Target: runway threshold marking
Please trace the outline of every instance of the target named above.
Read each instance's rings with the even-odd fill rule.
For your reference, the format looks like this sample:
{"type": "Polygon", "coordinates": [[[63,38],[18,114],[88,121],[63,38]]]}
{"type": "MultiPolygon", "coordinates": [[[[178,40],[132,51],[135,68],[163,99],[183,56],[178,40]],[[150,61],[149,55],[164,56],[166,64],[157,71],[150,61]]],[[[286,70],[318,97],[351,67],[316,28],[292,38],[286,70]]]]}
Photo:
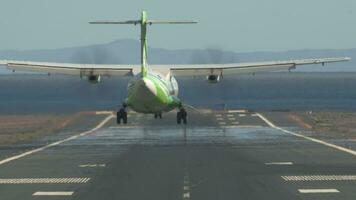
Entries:
{"type": "Polygon", "coordinates": [[[72,191],[51,191],[53,192],[47,191],[40,191],[33,193],[33,196],[69,196],[73,195],[74,192],[72,191]]]}
{"type": "Polygon", "coordinates": [[[339,193],[340,191],[336,189],[299,189],[297,190],[301,193],[339,193]]]}
{"type": "Polygon", "coordinates": [[[293,162],[268,162],[270,163],[265,163],[265,165],[293,165],[293,162]]]}
{"type": "Polygon", "coordinates": [[[356,156],[356,151],[343,147],[330,143],[317,139],[300,134],[287,130],[277,126],[270,121],[261,114],[257,112],[257,116],[261,119],[267,124],[271,127],[273,128],[297,137],[306,139],[307,140],[327,146],[343,152],[348,153],[354,156],[356,156]]]}
{"type": "Polygon", "coordinates": [[[78,138],[89,134],[93,132],[94,132],[102,127],[113,118],[114,118],[114,115],[110,115],[107,117],[95,127],[92,129],[70,137],[53,143],[47,145],[33,150],[28,151],[24,153],[14,156],[10,157],[0,161],[0,165],[19,159],[32,154],[37,153],[44,150],[61,144],[78,138]]]}
{"type": "Polygon", "coordinates": [[[356,181],[356,175],[305,175],[303,176],[281,176],[284,181],[296,182],[299,181],[356,181]]]}
{"type": "Polygon", "coordinates": [[[80,177],[76,177],[74,178],[24,178],[6,179],[0,179],[0,184],[82,184],[86,183],[91,179],[86,177],[78,178],[80,177]]]}

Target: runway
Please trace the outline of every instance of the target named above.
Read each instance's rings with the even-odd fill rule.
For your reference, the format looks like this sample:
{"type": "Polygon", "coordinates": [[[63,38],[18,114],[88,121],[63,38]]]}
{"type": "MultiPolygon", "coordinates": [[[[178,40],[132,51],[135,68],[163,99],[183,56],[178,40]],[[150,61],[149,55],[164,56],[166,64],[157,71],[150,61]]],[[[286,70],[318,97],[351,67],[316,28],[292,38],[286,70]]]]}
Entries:
{"type": "Polygon", "coordinates": [[[56,135],[48,136],[32,144],[0,149],[0,199],[109,199],[200,199],[204,200],[215,199],[354,199],[356,195],[354,191],[356,184],[356,158],[354,154],[355,144],[351,141],[322,139],[318,134],[299,128],[282,113],[257,113],[239,110],[213,111],[189,112],[189,125],[176,125],[174,112],[167,114],[161,119],[155,119],[150,115],[129,113],[129,125],[116,125],[114,117],[102,112],[102,116],[93,127],[84,132],[68,131],[56,135]]]}

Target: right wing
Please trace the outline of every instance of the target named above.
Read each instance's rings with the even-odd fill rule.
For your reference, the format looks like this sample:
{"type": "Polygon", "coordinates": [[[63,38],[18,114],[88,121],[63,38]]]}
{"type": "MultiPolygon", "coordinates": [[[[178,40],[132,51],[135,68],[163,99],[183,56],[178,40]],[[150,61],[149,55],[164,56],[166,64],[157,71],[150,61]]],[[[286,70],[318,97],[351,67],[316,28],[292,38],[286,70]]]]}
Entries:
{"type": "Polygon", "coordinates": [[[60,63],[36,62],[17,61],[9,60],[0,60],[0,65],[6,65],[8,69],[15,71],[28,71],[46,73],[50,73],[48,74],[54,73],[71,75],[90,76],[94,75],[95,76],[132,76],[140,69],[140,65],[114,65],[92,64],[82,64],[60,63]]]}
{"type": "Polygon", "coordinates": [[[194,76],[205,75],[203,76],[215,75],[219,76],[224,75],[243,74],[246,73],[265,72],[281,70],[285,69],[289,70],[294,69],[298,66],[302,65],[321,64],[323,65],[328,63],[348,61],[351,59],[347,57],[341,57],[339,58],[330,58],[308,59],[295,60],[279,61],[261,62],[249,63],[241,63],[219,64],[192,64],[188,65],[184,64],[180,65],[155,65],[151,66],[152,69],[160,72],[165,73],[171,72],[173,76],[194,76]]]}

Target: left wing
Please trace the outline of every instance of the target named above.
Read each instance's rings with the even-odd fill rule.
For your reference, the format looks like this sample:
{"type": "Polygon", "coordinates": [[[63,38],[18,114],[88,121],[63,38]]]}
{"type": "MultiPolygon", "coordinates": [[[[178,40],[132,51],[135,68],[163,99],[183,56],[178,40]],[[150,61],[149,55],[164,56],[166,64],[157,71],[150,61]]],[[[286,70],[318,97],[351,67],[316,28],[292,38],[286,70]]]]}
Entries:
{"type": "Polygon", "coordinates": [[[6,65],[8,69],[15,71],[28,71],[46,73],[55,73],[71,75],[90,76],[133,76],[140,67],[137,65],[108,65],[98,64],[100,65],[94,64],[82,64],[60,63],[36,62],[17,61],[9,60],[0,60],[0,65],[6,65]]]}
{"type": "Polygon", "coordinates": [[[295,69],[299,65],[320,64],[324,65],[328,63],[348,61],[352,59],[348,57],[341,57],[339,58],[331,58],[309,59],[295,60],[283,61],[267,62],[245,63],[219,64],[210,64],[178,65],[170,65],[172,66],[164,65],[154,65],[150,67],[156,71],[160,71],[166,74],[168,69],[174,76],[194,76],[203,75],[207,76],[212,75],[220,76],[223,75],[238,74],[247,73],[264,72],[280,70],[286,69],[289,70],[295,69]]]}

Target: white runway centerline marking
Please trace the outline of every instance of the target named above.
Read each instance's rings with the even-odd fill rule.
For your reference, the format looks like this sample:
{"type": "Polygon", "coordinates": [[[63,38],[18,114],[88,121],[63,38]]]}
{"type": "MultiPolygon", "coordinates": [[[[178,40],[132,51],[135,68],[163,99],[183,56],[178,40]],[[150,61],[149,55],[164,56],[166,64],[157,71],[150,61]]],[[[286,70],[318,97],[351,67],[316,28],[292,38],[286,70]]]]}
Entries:
{"type": "Polygon", "coordinates": [[[32,195],[35,196],[69,196],[73,195],[74,192],[72,191],[55,191],[51,192],[47,191],[49,192],[41,191],[37,191],[39,192],[36,192],[32,195]]]}
{"type": "Polygon", "coordinates": [[[186,172],[184,176],[183,183],[183,200],[189,200],[190,198],[190,181],[189,174],[186,172]]]}
{"type": "Polygon", "coordinates": [[[91,179],[86,177],[82,178],[74,177],[76,178],[24,178],[6,179],[0,179],[0,184],[82,184],[86,183],[91,179]]]}
{"type": "Polygon", "coordinates": [[[89,168],[102,167],[106,167],[106,165],[104,164],[82,164],[84,165],[79,165],[80,168],[89,168]]]}
{"type": "Polygon", "coordinates": [[[301,193],[339,193],[340,191],[336,189],[299,189],[297,190],[301,193]]]}
{"type": "Polygon", "coordinates": [[[343,147],[333,144],[317,139],[300,134],[290,131],[284,129],[275,125],[270,121],[262,115],[258,113],[258,117],[261,119],[271,127],[273,128],[297,137],[306,139],[307,140],[327,146],[350,154],[354,156],[356,156],[356,151],[343,147]]]}
{"type": "Polygon", "coordinates": [[[110,115],[106,118],[100,123],[97,126],[90,130],[70,137],[56,142],[50,144],[33,150],[28,151],[24,153],[11,157],[5,159],[0,161],[0,165],[19,159],[32,154],[37,153],[44,150],[61,144],[78,138],[89,134],[94,132],[104,126],[107,122],[113,118],[114,118],[114,115],[110,115]]]}
{"type": "Polygon", "coordinates": [[[286,181],[356,181],[356,175],[306,175],[304,176],[280,176],[286,181]]]}
{"type": "Polygon", "coordinates": [[[268,162],[270,163],[265,163],[265,165],[293,165],[293,162],[268,162]]]}

